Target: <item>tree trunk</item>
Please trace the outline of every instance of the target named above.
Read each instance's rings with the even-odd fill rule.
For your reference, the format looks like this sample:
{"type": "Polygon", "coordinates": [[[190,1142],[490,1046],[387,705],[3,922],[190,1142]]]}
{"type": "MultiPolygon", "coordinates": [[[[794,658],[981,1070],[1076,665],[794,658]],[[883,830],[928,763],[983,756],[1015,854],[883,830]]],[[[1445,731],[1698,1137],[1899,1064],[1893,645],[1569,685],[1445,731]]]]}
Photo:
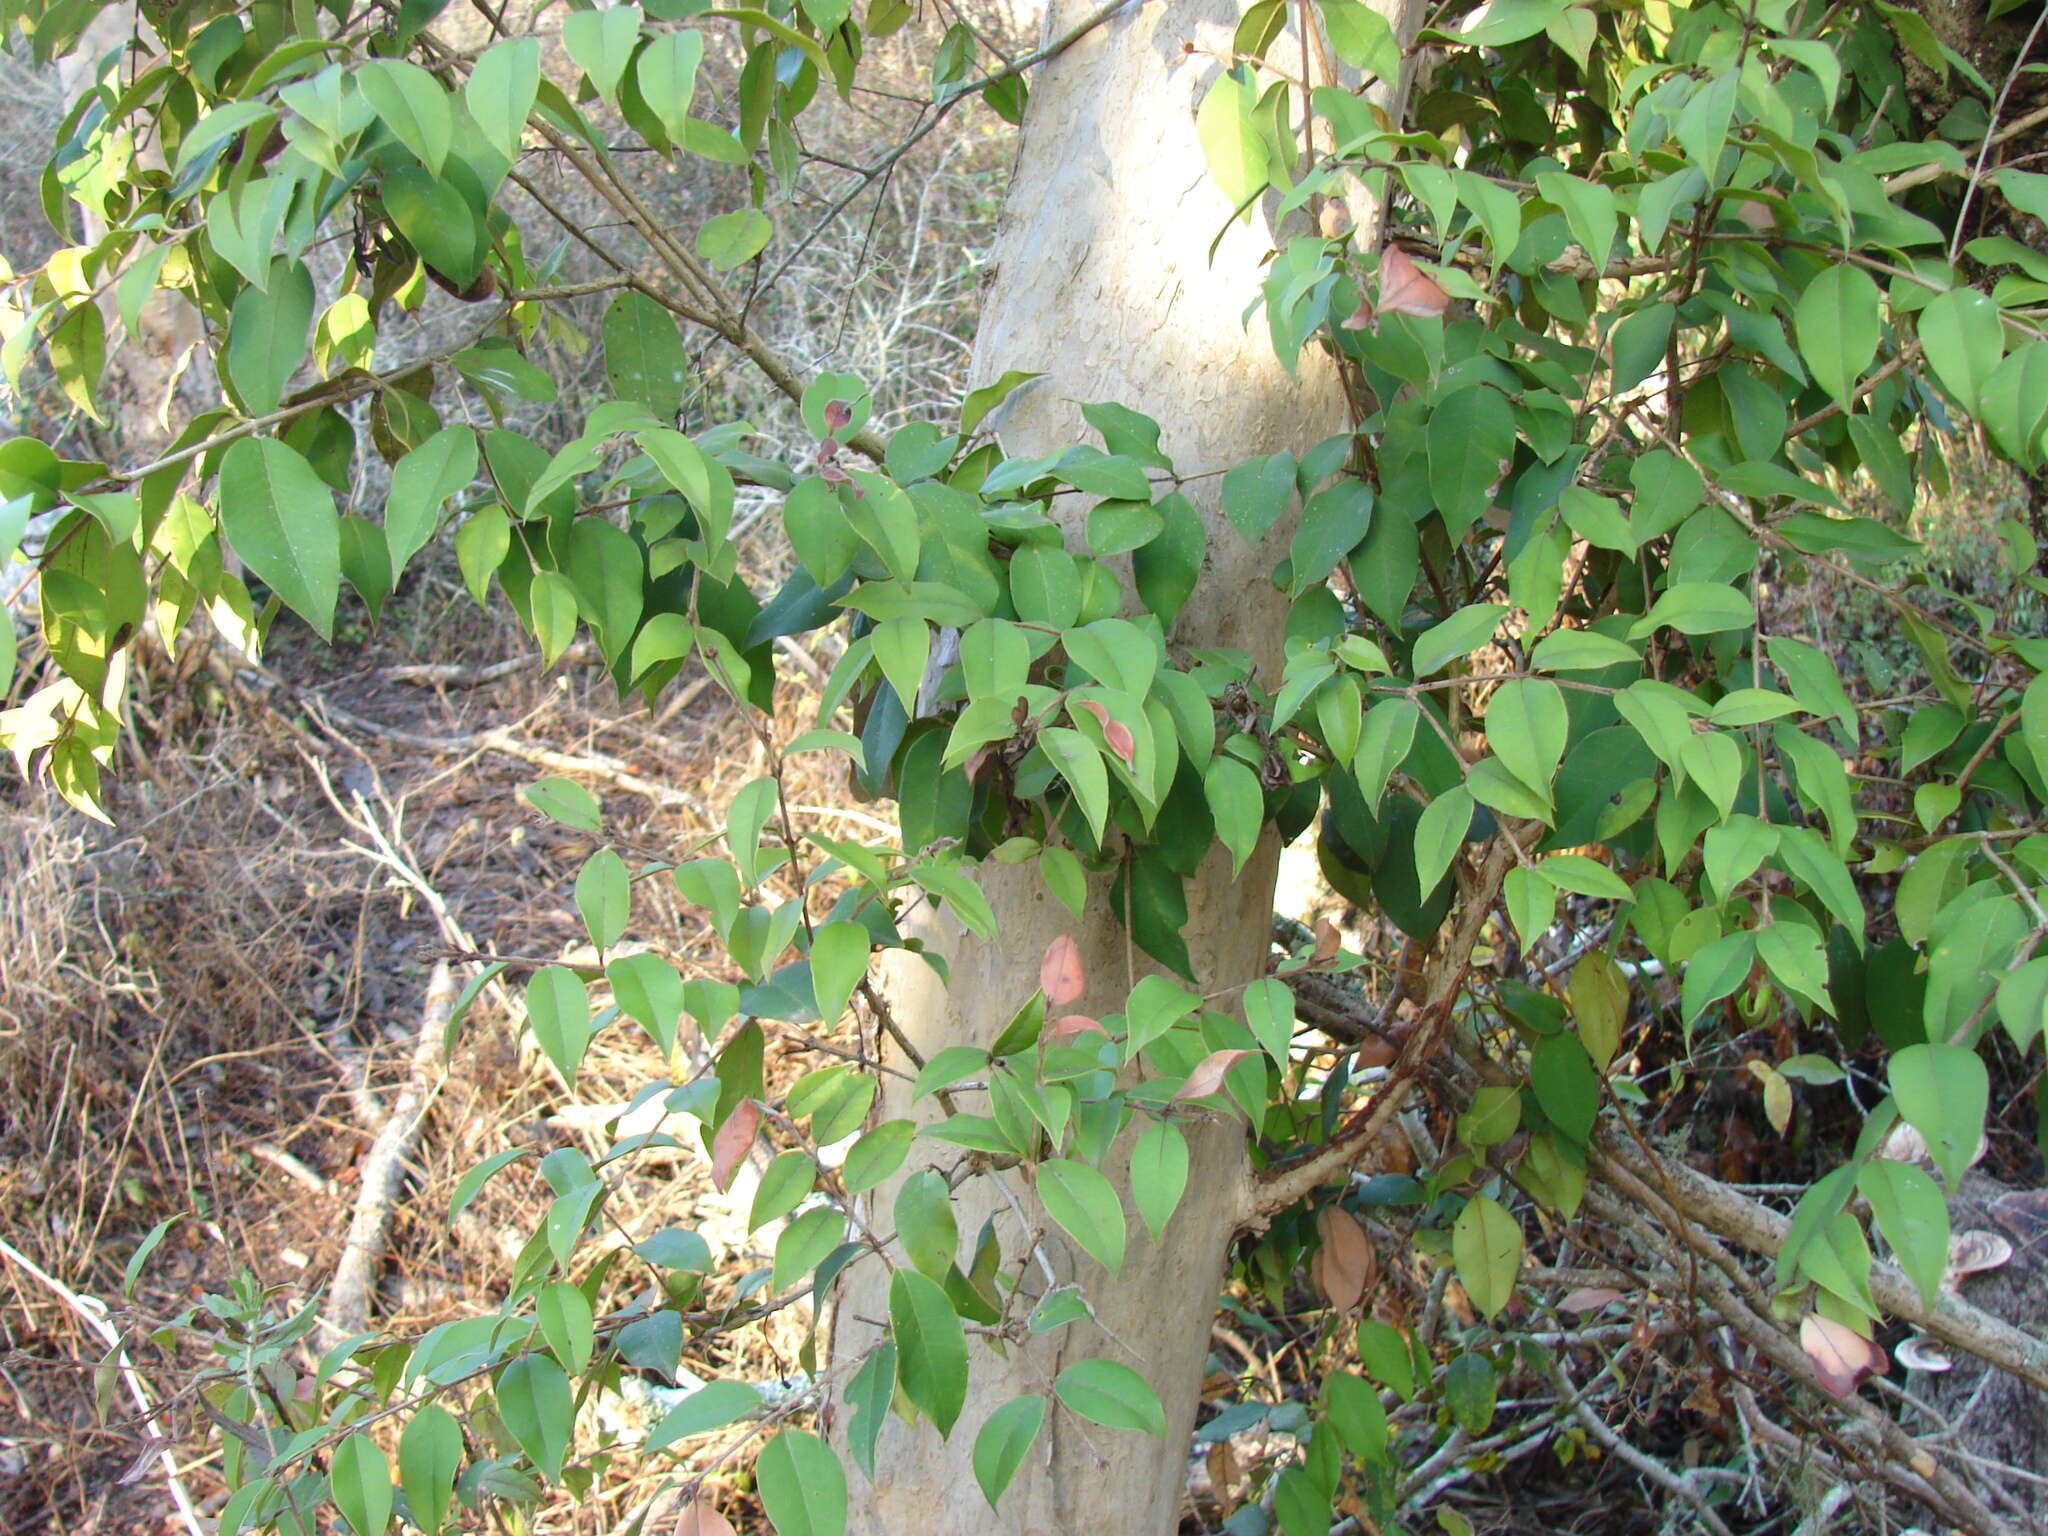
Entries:
{"type": "MultiPolygon", "coordinates": [[[[1336,370],[1311,349],[1292,379],[1274,358],[1263,321],[1241,322],[1275,238],[1263,219],[1232,225],[1210,260],[1208,249],[1232,212],[1206,174],[1193,120],[1240,14],[1233,0],[1173,0],[1129,9],[1045,66],[1035,81],[976,347],[976,383],[1013,368],[1047,374],[1017,396],[998,424],[1007,453],[1039,455],[1087,435],[1078,403],[1113,399],[1156,418],[1175,465],[1211,535],[1202,582],[1175,624],[1174,647],[1242,647],[1267,683],[1278,680],[1284,601],[1267,578],[1286,547],[1287,519],[1258,551],[1248,551],[1220,514],[1219,471],[1249,456],[1307,448],[1349,425],[1336,370]]],[[[997,1352],[975,1341],[968,1403],[949,1440],[892,1418],[881,1434],[873,1489],[855,1496],[854,1530],[867,1533],[1150,1533],[1174,1529],[1204,1362],[1230,1240],[1245,1213],[1248,1184],[1242,1122],[1218,1120],[1191,1128],[1188,1193],[1157,1246],[1134,1218],[1124,1270],[1113,1278],[1067,1243],[1037,1207],[1023,1169],[962,1181],[954,1195],[959,1230],[971,1241],[991,1215],[1004,1245],[1005,1271],[1031,1300],[1051,1284],[1078,1282],[1096,1317],[997,1352]],[[1091,1355],[1124,1361],[1151,1381],[1167,1409],[1165,1438],[1099,1427],[1055,1406],[999,1508],[992,1513],[973,1477],[970,1452],[984,1418],[1020,1393],[1048,1393],[1062,1368],[1091,1355]]],[[[982,871],[1002,937],[985,946],[942,913],[921,935],[951,962],[950,990],[920,961],[899,955],[885,982],[898,1021],[922,1055],[952,1044],[988,1045],[1037,986],[1040,956],[1059,933],[1074,934],[1089,981],[1080,1012],[1115,1012],[1145,963],[1111,913],[1106,880],[1093,884],[1088,922],[1076,925],[1029,866],[982,871]]],[[[1187,883],[1187,942],[1203,992],[1240,986],[1264,973],[1278,848],[1270,835],[1235,880],[1217,851],[1187,883]]],[[[873,1264],[856,1267],[839,1293],[833,1358],[847,1367],[875,1344],[886,1312],[886,1272],[873,1264]]],[[[913,1111],[901,1079],[886,1079],[882,1115],[939,1116],[931,1097],[913,1111]]],[[[905,1171],[957,1160],[958,1149],[922,1141],[905,1171]]],[[[1049,35],[1075,23],[1085,7],[1055,4],[1049,35]]],[[[873,1197],[883,1228],[894,1185],[873,1197]]]]}

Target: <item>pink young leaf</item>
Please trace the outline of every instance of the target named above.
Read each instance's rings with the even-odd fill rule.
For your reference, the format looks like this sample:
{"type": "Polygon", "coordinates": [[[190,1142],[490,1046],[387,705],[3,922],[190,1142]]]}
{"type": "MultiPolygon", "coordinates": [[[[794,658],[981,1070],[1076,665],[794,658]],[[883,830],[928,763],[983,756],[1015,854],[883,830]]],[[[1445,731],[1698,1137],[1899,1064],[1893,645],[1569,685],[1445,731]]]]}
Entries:
{"type": "Polygon", "coordinates": [[[1400,246],[1389,245],[1381,252],[1379,306],[1382,312],[1426,318],[1442,315],[1449,306],[1449,295],[1437,282],[1422,271],[1400,246]]]}
{"type": "Polygon", "coordinates": [[[1886,1368],[1889,1361],[1885,1351],[1872,1340],[1866,1339],[1849,1327],[1811,1312],[1801,1323],[1800,1342],[1814,1368],[1821,1388],[1840,1399],[1850,1396],[1863,1381],[1886,1368]]]}
{"type": "Polygon", "coordinates": [[[728,1188],[740,1163],[752,1146],[761,1121],[760,1105],[750,1099],[739,1102],[713,1137],[713,1184],[721,1193],[728,1188]]]}
{"type": "Polygon", "coordinates": [[[1227,1049],[1213,1052],[1196,1065],[1174,1097],[1176,1101],[1203,1098],[1219,1092],[1228,1071],[1238,1060],[1254,1053],[1244,1049],[1227,1049]]]}
{"type": "Polygon", "coordinates": [[[851,421],[851,408],[848,403],[840,400],[831,400],[826,403],[823,414],[825,423],[829,432],[835,435],[851,421]]]}
{"type": "Polygon", "coordinates": [[[1085,978],[1077,945],[1070,935],[1062,934],[1054,939],[1047,948],[1041,963],[1041,986],[1049,1008],[1060,1008],[1078,999],[1085,989],[1085,978]]]}
{"type": "Polygon", "coordinates": [[[1080,707],[1093,715],[1102,727],[1105,743],[1128,768],[1134,763],[1135,745],[1133,735],[1127,727],[1114,720],[1100,703],[1093,701],[1080,701],[1080,707]]]}
{"type": "Polygon", "coordinates": [[[1353,313],[1340,322],[1340,328],[1354,330],[1370,329],[1375,325],[1376,311],[1371,301],[1361,292],[1357,306],[1353,313]]]}
{"type": "Polygon", "coordinates": [[[1046,1031],[1046,1039],[1055,1041],[1090,1031],[1107,1036],[1107,1032],[1098,1020],[1081,1014],[1069,1014],[1056,1019],[1046,1031]]]}

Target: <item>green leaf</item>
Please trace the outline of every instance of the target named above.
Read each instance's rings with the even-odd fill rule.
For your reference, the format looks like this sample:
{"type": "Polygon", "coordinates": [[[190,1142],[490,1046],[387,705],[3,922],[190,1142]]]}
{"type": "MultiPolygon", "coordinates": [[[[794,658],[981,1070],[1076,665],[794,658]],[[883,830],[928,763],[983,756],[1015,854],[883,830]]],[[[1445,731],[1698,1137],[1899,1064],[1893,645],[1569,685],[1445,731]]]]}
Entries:
{"type": "Polygon", "coordinates": [[[1538,1038],[1531,1055],[1530,1082],[1538,1103],[1557,1130],[1578,1145],[1586,1145],[1599,1110],[1600,1078],[1582,1042],[1572,1033],[1559,1033],[1538,1038]]]}
{"type": "Polygon", "coordinates": [[[1135,1370],[1119,1362],[1089,1358],[1066,1367],[1055,1381],[1054,1392],[1066,1407],[1090,1421],[1112,1428],[1133,1429],[1156,1436],[1165,1435],[1165,1413],[1153,1388],[1135,1370]]]}
{"type": "Polygon", "coordinates": [[[1519,1225],[1505,1208],[1488,1196],[1477,1195],[1468,1200],[1453,1226],[1452,1251],[1459,1279],[1474,1307],[1489,1320],[1498,1314],[1511,1297],[1523,1254],[1523,1236],[1519,1225]]]}
{"type": "Polygon", "coordinates": [[[898,1189],[893,1207],[897,1239],[914,1267],[926,1275],[941,1280],[954,1265],[957,1255],[958,1233],[947,1182],[943,1176],[927,1168],[908,1177],[898,1189]]]}
{"type": "Polygon", "coordinates": [[[467,288],[481,270],[486,251],[476,213],[457,186],[416,167],[402,165],[384,173],[378,190],[393,223],[426,263],[460,288],[467,288]]]}
{"type": "Polygon", "coordinates": [[[1425,894],[1433,891],[1448,871],[1470,827],[1474,807],[1473,796],[1462,784],[1436,797],[1422,813],[1415,830],[1414,851],[1418,890],[1425,894]]]}
{"type": "Polygon", "coordinates": [[[1611,388],[1617,393],[1632,389],[1663,366],[1676,312],[1672,305],[1658,301],[1635,310],[1615,325],[1610,337],[1612,365],[1611,388]]]}
{"type": "Polygon", "coordinates": [[[1756,620],[1754,606],[1746,592],[1724,585],[1702,582],[1687,582],[1668,587],[1644,617],[1629,629],[1629,640],[1639,640],[1652,634],[1666,625],[1686,634],[1698,635],[1752,627],[1756,620]]]}
{"type": "Polygon", "coordinates": [[[1874,360],[1882,333],[1879,289],[1864,270],[1844,262],[1825,267],[1808,285],[1795,308],[1794,321],[1800,351],[1816,381],[1846,410],[1853,403],[1855,382],[1874,360]]]}
{"type": "Polygon", "coordinates": [[[400,59],[378,59],[359,65],[353,78],[363,97],[391,130],[433,176],[440,176],[454,139],[454,117],[449,97],[435,77],[422,67],[400,59]]]}
{"type": "Polygon", "coordinates": [[[834,1452],[821,1439],[800,1429],[784,1428],[763,1447],[755,1466],[761,1500],[777,1536],[845,1536],[848,1503],[845,1472],[834,1452]]]}
{"type": "Polygon", "coordinates": [[[1233,879],[1240,871],[1256,847],[1265,818],[1264,795],[1253,769],[1233,758],[1220,755],[1212,759],[1203,776],[1204,796],[1216,830],[1216,837],[1231,854],[1233,879]]]}
{"type": "Polygon", "coordinates": [[[1047,1212],[1082,1249],[1113,1274],[1121,1269],[1126,1245],[1126,1224],[1122,1205],[1110,1181],[1093,1167],[1067,1159],[1052,1159],[1038,1165],[1036,1177],[1038,1195],[1047,1212]]]}
{"type": "Polygon", "coordinates": [[[1950,1223],[1945,1200],[1934,1180],[1916,1165],[1881,1156],[1864,1165],[1857,1176],[1858,1189],[1869,1202],[1881,1233],[1893,1251],[1893,1259],[1919,1289],[1924,1305],[1934,1308],[1949,1255],[1950,1223]]]}
{"type": "Polygon", "coordinates": [[[1098,843],[1103,836],[1109,808],[1108,774],[1100,752],[1087,738],[1071,728],[1053,727],[1039,732],[1038,745],[1064,778],[1098,843]]]}
{"type": "Polygon", "coordinates": [[[384,1452],[368,1434],[358,1432],[347,1437],[333,1452],[329,1481],[334,1502],[357,1536],[380,1536],[388,1527],[393,1503],[389,1467],[384,1452]]]}
{"type": "Polygon", "coordinates": [[[528,1355],[512,1361],[499,1376],[495,1396],[500,1419],[548,1482],[558,1481],[573,1428],[576,1404],[566,1375],[553,1360],[537,1355],[528,1355]]]}
{"type": "Polygon", "coordinates": [[[601,809],[595,797],[576,781],[563,777],[548,777],[534,782],[521,791],[521,797],[537,811],[555,821],[595,835],[601,831],[601,809]]]}
{"type": "Polygon", "coordinates": [[[671,140],[682,144],[688,132],[689,110],[704,49],[702,32],[692,27],[652,34],[634,64],[641,96],[659,119],[671,140]]]}
{"type": "Polygon", "coordinates": [[[1972,1049],[1942,1042],[1910,1045],[1894,1053],[1888,1065],[1888,1080],[1900,1114],[1923,1136],[1930,1154],[1953,1192],[1976,1155],[1989,1105],[1989,1076],[1982,1060],[1972,1049]]]}
{"type": "Polygon", "coordinates": [[[2048,956],[2029,960],[2007,973],[1999,982],[1996,997],[2000,1019],[2018,1050],[2024,1053],[2048,1023],[2048,956]]]}
{"type": "Polygon", "coordinates": [[[646,1453],[654,1453],[678,1441],[721,1429],[761,1409],[762,1397],[751,1385],[733,1380],[712,1380],[693,1391],[665,1413],[649,1433],[643,1447],[646,1453]]]}
{"type": "Polygon", "coordinates": [[[1514,776],[1548,802],[1551,785],[1567,741],[1569,723],[1562,691],[1554,683],[1540,679],[1514,679],[1499,685],[1488,704],[1485,719],[1487,745],[1514,776]]]}
{"type": "Polygon", "coordinates": [[[526,120],[535,100],[540,79],[540,46],[538,38],[526,37],[498,41],[479,56],[464,87],[464,103],[489,142],[509,161],[517,160],[526,120]]]}
{"type": "Polygon", "coordinates": [[[991,1413],[977,1433],[971,1458],[976,1479],[992,1509],[996,1508],[1001,1497],[1024,1460],[1042,1427],[1047,1406],[1044,1396],[1034,1393],[1014,1398],[991,1413]]]}
{"type": "Polygon", "coordinates": [[[1186,1139],[1177,1125],[1160,1119],[1148,1126],[1133,1145],[1129,1175],[1133,1199],[1155,1246],[1159,1241],[1187,1186],[1190,1159],[1186,1139]]]}
{"type": "Polygon", "coordinates": [[[841,920],[826,924],[815,932],[811,953],[812,983],[821,1018],[829,1023],[838,1019],[844,1012],[852,992],[867,972],[872,936],[861,923],[841,920]]]}
{"type": "Polygon", "coordinates": [[[875,1187],[902,1165],[916,1130],[914,1123],[906,1119],[894,1119],[883,1123],[862,1136],[849,1151],[841,1170],[842,1181],[849,1194],[859,1194],[875,1187]]]}
{"type": "Polygon", "coordinates": [[[249,568],[325,639],[331,639],[340,582],[340,534],[331,491],[304,458],[283,443],[269,438],[240,438],[228,447],[219,474],[220,516],[230,544],[249,568]]]}
{"type": "Polygon", "coordinates": [[[442,430],[405,455],[393,469],[384,517],[383,532],[394,580],[414,555],[433,537],[443,504],[475,480],[479,458],[474,431],[464,424],[442,430]]]}
{"type": "Polygon", "coordinates": [[[1243,997],[1244,1014],[1253,1034],[1269,1056],[1284,1071],[1289,1063],[1295,1020],[1294,996],[1282,981],[1268,977],[1255,982],[1246,988],[1243,997]]]}
{"type": "Polygon", "coordinates": [[[463,1442],[460,1428],[454,1418],[437,1404],[427,1403],[416,1410],[400,1435],[398,1456],[400,1480],[409,1510],[410,1521],[426,1536],[437,1536],[451,1508],[456,1478],[461,1464],[463,1442]]]}
{"type": "Polygon", "coordinates": [[[970,391],[963,402],[960,425],[962,436],[972,434],[989,412],[1008,398],[1011,393],[1042,374],[1020,370],[1007,370],[991,383],[970,391]]]}
{"type": "Polygon", "coordinates": [[[583,982],[568,968],[554,965],[542,968],[529,979],[525,991],[529,1027],[548,1058],[571,1085],[590,1038],[588,997],[583,982]]]}
{"type": "Polygon", "coordinates": [[[630,879],[623,859],[612,848],[599,849],[586,861],[576,880],[573,897],[593,944],[600,950],[611,948],[623,937],[630,915],[631,893],[630,879]]]}
{"type": "Polygon", "coordinates": [[[751,1233],[783,1217],[796,1208],[814,1187],[817,1169],[809,1154],[792,1148],[779,1154],[762,1174],[749,1211],[747,1231],[751,1233]]]}
{"type": "MultiPolygon", "coordinates": [[[[1244,206],[1269,183],[1268,152],[1256,122],[1257,88],[1246,79],[1242,65],[1219,76],[1204,97],[1196,113],[1196,129],[1209,172],[1231,211],[1244,206]]],[[[1249,208],[1241,217],[1249,219],[1249,208]]]]}
{"type": "Polygon", "coordinates": [[[1245,544],[1255,547],[1287,508],[1296,488],[1296,465],[1292,454],[1281,452],[1235,465],[1223,476],[1222,497],[1224,512],[1245,544]]]}
{"type": "Polygon", "coordinates": [[[758,209],[748,208],[706,219],[696,238],[696,252],[719,271],[728,271],[754,258],[764,249],[774,232],[772,222],[758,209]]]}
{"type": "Polygon", "coordinates": [[[557,1281],[543,1288],[536,1298],[536,1316],[549,1347],[567,1371],[580,1375],[589,1364],[594,1344],[594,1320],[591,1304],[580,1288],[566,1281],[557,1281]]]}
{"type": "Polygon", "coordinates": [[[686,388],[687,360],[675,316],[646,295],[630,291],[619,294],[606,309],[601,330],[607,381],[615,399],[642,403],[663,419],[673,419],[681,407],[686,388]]]}
{"type": "Polygon", "coordinates": [[[230,318],[224,363],[230,380],[250,416],[264,415],[276,410],[284,390],[305,357],[314,301],[313,278],[303,262],[281,257],[274,260],[268,291],[249,286],[235,298],[230,318]]]}
{"type": "Polygon", "coordinates": [[[1939,295],[1920,312],[1915,326],[1927,361],[1944,390],[1969,414],[1978,414],[1982,388],[2004,355],[2003,328],[1997,307],[1988,296],[1972,288],[1956,288],[1939,295]]]}
{"type": "Polygon", "coordinates": [[[905,1396],[931,1419],[943,1438],[948,1436],[965,1403],[968,1374],[966,1337],[960,1321],[942,1286],[927,1276],[901,1267],[890,1276],[889,1308],[893,1337],[898,1353],[898,1378],[905,1396]]]}
{"type": "Polygon", "coordinates": [[[1416,640],[1412,655],[1412,673],[1418,680],[1434,674],[1452,660],[1469,654],[1490,641],[1501,619],[1509,610],[1503,603],[1468,604],[1437,625],[1423,632],[1416,640]]]}
{"type": "Polygon", "coordinates": [[[584,73],[599,96],[611,103],[616,100],[616,91],[639,36],[643,15],[638,6],[622,5],[608,9],[575,12],[562,18],[561,38],[571,58],[584,73]]]}
{"type": "MultiPolygon", "coordinates": [[[[1514,451],[1516,429],[1507,397],[1491,387],[1475,386],[1454,392],[1430,413],[1426,433],[1431,494],[1447,527],[1457,534],[1487,512],[1492,488],[1501,481],[1514,451]]],[[[1434,669],[1418,666],[1418,677],[1434,669]]]]}

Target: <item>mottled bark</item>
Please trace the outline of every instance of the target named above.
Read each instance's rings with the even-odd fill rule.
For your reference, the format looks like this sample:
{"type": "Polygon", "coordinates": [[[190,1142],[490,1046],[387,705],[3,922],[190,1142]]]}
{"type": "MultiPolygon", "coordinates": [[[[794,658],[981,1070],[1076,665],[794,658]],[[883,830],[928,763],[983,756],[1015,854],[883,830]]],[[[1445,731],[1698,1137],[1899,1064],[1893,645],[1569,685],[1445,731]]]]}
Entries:
{"type": "MultiPolygon", "coordinates": [[[[1229,46],[1240,8],[1224,0],[1132,6],[1042,69],[1034,88],[976,347],[977,383],[1013,368],[1045,372],[997,421],[1007,452],[1036,455],[1088,436],[1079,403],[1115,399],[1160,421],[1163,441],[1211,533],[1202,582],[1174,626],[1173,647],[1242,647],[1268,682],[1277,678],[1284,603],[1267,578],[1286,546],[1288,518],[1258,551],[1247,551],[1220,515],[1218,471],[1252,455],[1306,448],[1348,425],[1336,370],[1311,349],[1292,378],[1273,357],[1264,321],[1242,322],[1276,235],[1261,217],[1234,226],[1208,255],[1231,212],[1208,178],[1194,129],[1195,109],[1229,46]]],[[[926,1424],[884,1430],[873,1489],[856,1490],[854,1528],[865,1533],[1150,1533],[1174,1529],[1204,1359],[1231,1235],[1248,1207],[1243,1125],[1218,1121],[1194,1129],[1189,1192],[1156,1247],[1133,1217],[1129,1258],[1114,1278],[1073,1249],[1038,1209],[1023,1169],[962,1182],[956,1195],[959,1229],[969,1242],[992,1214],[1005,1246],[1005,1270],[1031,1298],[1053,1283],[1079,1281],[1097,1317],[1007,1349],[973,1345],[969,1404],[947,1443],[926,1424]],[[1167,1408],[1165,1438],[1100,1428],[1056,1408],[998,1512],[991,1513],[971,1473],[973,1436],[989,1413],[1018,1394],[1048,1391],[1062,1368],[1089,1355],[1120,1359],[1148,1377],[1167,1408]]],[[[893,1009],[920,1053],[959,1043],[989,1044],[1037,984],[1039,957],[1055,935],[1073,933],[1089,975],[1082,1012],[1117,1011],[1135,977],[1152,968],[1110,913],[1107,881],[1094,884],[1088,921],[1077,925],[1028,867],[986,870],[983,883],[1001,928],[998,944],[976,943],[942,913],[921,935],[951,962],[950,989],[908,956],[886,978],[893,1009]]],[[[1236,880],[1217,854],[1187,884],[1187,942],[1203,992],[1236,987],[1264,973],[1277,849],[1269,837],[1236,880]]],[[[874,1345],[886,1307],[881,1265],[859,1266],[839,1297],[834,1358],[848,1364],[874,1345]]],[[[932,1098],[911,1109],[901,1082],[890,1083],[882,1113],[938,1117],[932,1098]]],[[[923,1142],[912,1160],[951,1166],[958,1150],[923,1142]]],[[[1084,6],[1055,7],[1051,33],[1076,22],[1084,6]]],[[[888,1211],[892,1185],[876,1192],[875,1210],[888,1211]]]]}

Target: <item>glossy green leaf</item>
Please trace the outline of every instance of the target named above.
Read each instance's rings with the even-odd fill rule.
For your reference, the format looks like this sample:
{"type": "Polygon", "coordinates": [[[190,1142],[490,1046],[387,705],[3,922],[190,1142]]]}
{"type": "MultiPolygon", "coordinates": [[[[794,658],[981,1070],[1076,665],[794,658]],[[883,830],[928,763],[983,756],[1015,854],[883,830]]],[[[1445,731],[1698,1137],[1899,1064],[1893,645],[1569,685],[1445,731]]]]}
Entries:
{"type": "Polygon", "coordinates": [[[999,1507],[999,1501],[1031,1448],[1044,1422],[1047,1406],[1044,1396],[1034,1393],[1011,1399],[989,1415],[977,1433],[971,1457],[976,1479],[992,1509],[999,1507]]]}
{"type": "Polygon", "coordinates": [[[898,1380],[907,1399],[931,1419],[942,1437],[948,1436],[965,1403],[968,1381],[967,1344],[960,1320],[941,1285],[924,1274],[900,1267],[890,1276],[889,1309],[893,1337],[898,1353],[898,1380]]]}
{"type": "Polygon", "coordinates": [[[762,1449],[754,1465],[761,1499],[777,1536],[844,1536],[847,1523],[847,1488],[844,1470],[831,1448],[814,1435],[795,1428],[783,1428],[762,1449]]]}
{"type": "Polygon", "coordinates": [[[1038,1165],[1036,1179],[1038,1195],[1047,1212],[1083,1250],[1113,1274],[1121,1269],[1126,1246],[1126,1224],[1122,1205],[1113,1186],[1105,1176],[1088,1165],[1068,1159],[1052,1159],[1038,1165]]]}
{"type": "Polygon", "coordinates": [[[220,517],[230,544],[251,570],[325,639],[331,638],[340,582],[340,534],[331,491],[301,455],[280,441],[266,438],[241,438],[230,445],[222,461],[219,479],[220,517]]]}
{"type": "Polygon", "coordinates": [[[1165,1431],[1164,1411],[1155,1392],[1148,1382],[1132,1368],[1117,1361],[1087,1358],[1066,1367],[1055,1380],[1054,1393],[1068,1409],[1095,1423],[1118,1429],[1130,1429],[1160,1437],[1165,1431]]]}

